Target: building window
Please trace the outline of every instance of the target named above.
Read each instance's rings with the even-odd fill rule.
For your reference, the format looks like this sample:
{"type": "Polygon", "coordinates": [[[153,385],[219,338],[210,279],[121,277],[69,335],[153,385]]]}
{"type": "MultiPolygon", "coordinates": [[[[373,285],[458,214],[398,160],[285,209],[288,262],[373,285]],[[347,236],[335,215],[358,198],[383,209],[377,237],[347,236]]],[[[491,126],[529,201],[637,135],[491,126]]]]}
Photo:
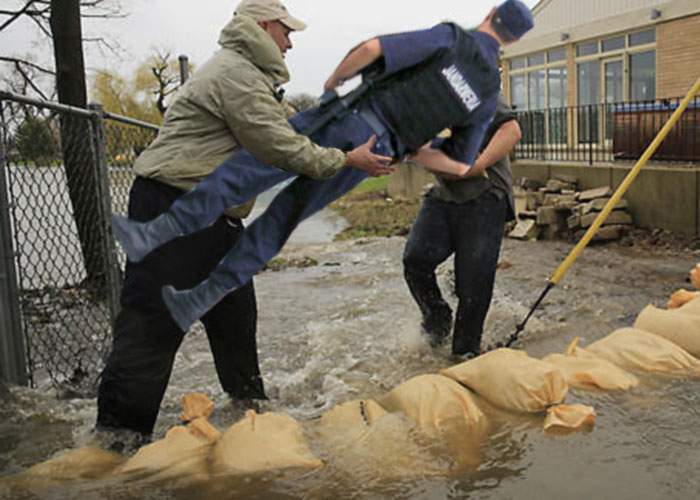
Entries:
{"type": "Polygon", "coordinates": [[[527,60],[523,57],[518,57],[520,58],[515,58],[510,61],[510,69],[513,70],[521,69],[525,68],[527,64],[527,60]]]}
{"type": "Polygon", "coordinates": [[[547,114],[548,126],[548,142],[551,144],[566,144],[568,139],[567,128],[567,71],[566,67],[557,67],[555,68],[549,68],[547,72],[548,92],[547,114]]]}
{"type": "Polygon", "coordinates": [[[655,99],[655,77],[656,73],[655,60],[655,51],[648,51],[629,55],[630,75],[630,98],[632,101],[643,100],[651,100],[655,99]]]}
{"type": "Polygon", "coordinates": [[[544,65],[545,61],[545,57],[544,52],[540,53],[539,53],[528,56],[527,60],[528,62],[528,66],[537,66],[544,65]]]}
{"type": "Polygon", "coordinates": [[[629,47],[640,45],[647,44],[655,42],[655,29],[629,34],[629,47]]]}
{"type": "Polygon", "coordinates": [[[602,51],[605,52],[624,49],[625,47],[625,37],[623,36],[607,39],[602,41],[602,51]]]}
{"type": "Polygon", "coordinates": [[[527,106],[528,98],[526,88],[526,75],[511,76],[511,103],[514,109],[519,110],[525,110],[529,107],[527,106]]]}
{"type": "Polygon", "coordinates": [[[578,135],[580,143],[584,143],[597,142],[598,133],[598,107],[596,106],[600,101],[600,61],[595,60],[577,64],[577,71],[578,103],[580,107],[577,109],[578,117],[578,135]]]}
{"type": "Polygon", "coordinates": [[[567,106],[567,69],[564,67],[560,67],[556,68],[548,68],[548,108],[558,108],[567,106]]]}
{"type": "Polygon", "coordinates": [[[590,42],[581,43],[576,46],[576,55],[579,57],[591,55],[598,53],[599,49],[598,48],[598,41],[590,42]]]}
{"type": "Polygon", "coordinates": [[[528,75],[529,82],[529,109],[540,110],[545,108],[545,71],[542,70],[530,72],[528,75]]]}
{"type": "Polygon", "coordinates": [[[548,51],[547,55],[547,59],[549,63],[561,61],[565,61],[567,56],[566,55],[566,48],[559,48],[557,49],[553,49],[548,51]]]}
{"type": "Polygon", "coordinates": [[[577,77],[578,91],[578,105],[585,105],[598,104],[600,101],[600,62],[596,60],[580,63],[578,65],[578,73],[577,77]]]}

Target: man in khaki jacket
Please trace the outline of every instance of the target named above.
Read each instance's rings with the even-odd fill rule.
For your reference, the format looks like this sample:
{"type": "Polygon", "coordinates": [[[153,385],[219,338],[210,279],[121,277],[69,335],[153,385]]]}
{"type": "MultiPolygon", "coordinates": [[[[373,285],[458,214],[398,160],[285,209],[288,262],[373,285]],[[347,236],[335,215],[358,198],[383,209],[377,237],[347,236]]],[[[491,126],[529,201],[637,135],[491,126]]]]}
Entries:
{"type": "MultiPolygon", "coordinates": [[[[167,210],[170,205],[239,149],[244,148],[261,160],[292,172],[315,178],[330,177],[346,166],[357,167],[373,175],[387,172],[383,157],[371,154],[370,142],[347,153],[334,148],[319,147],[289,126],[287,108],[278,89],[290,79],[283,55],[292,47],[289,37],[291,32],[305,29],[305,24],[290,15],[279,0],[243,0],[237,7],[233,20],[223,29],[219,41],[221,48],[180,90],[169,108],[157,138],[134,163],[137,176],[130,193],[129,217],[142,221],[151,220],[167,210]]],[[[113,345],[99,387],[97,429],[129,429],[148,437],[152,433],[160,405],[183,334],[170,316],[161,299],[160,289],[167,282],[187,289],[205,278],[238,238],[243,228],[241,220],[251,211],[254,199],[242,206],[233,207],[211,226],[195,234],[169,243],[139,263],[128,262],[121,300],[122,310],[115,323],[113,345]]],[[[235,400],[265,399],[265,394],[257,359],[256,334],[257,309],[252,281],[223,299],[202,318],[222,388],[235,400]]]]}

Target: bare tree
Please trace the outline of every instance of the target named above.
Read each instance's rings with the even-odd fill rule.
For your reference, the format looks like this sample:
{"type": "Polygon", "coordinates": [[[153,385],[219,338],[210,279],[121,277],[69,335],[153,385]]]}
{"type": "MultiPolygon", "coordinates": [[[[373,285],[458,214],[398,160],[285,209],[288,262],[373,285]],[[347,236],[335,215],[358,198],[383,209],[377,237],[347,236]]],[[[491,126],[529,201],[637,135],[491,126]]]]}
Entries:
{"type": "MultiPolygon", "coordinates": [[[[0,31],[7,30],[16,23],[23,20],[28,20],[36,27],[38,31],[49,39],[53,38],[53,32],[51,26],[51,17],[53,12],[65,9],[70,11],[72,2],[60,0],[25,0],[16,2],[17,7],[0,9],[0,31]]],[[[0,62],[10,64],[16,73],[23,75],[26,85],[26,90],[31,90],[42,98],[47,98],[46,94],[40,85],[36,83],[36,74],[56,76],[55,71],[51,68],[27,57],[21,57],[8,53],[0,53],[0,62]]],[[[111,19],[125,17],[120,0],[78,0],[82,18],[98,19],[111,19]]],[[[83,42],[94,43],[106,49],[116,50],[116,44],[103,37],[82,37],[83,42]]]]}
{"type": "MultiPolygon", "coordinates": [[[[3,56],[2,61],[12,63],[17,73],[25,78],[27,85],[40,95],[45,95],[31,77],[27,68],[44,73],[54,72],[58,99],[60,103],[84,108],[87,104],[87,92],[83,48],[83,41],[89,41],[110,45],[103,38],[84,40],[81,17],[104,18],[121,17],[121,4],[116,0],[25,0],[23,6],[13,10],[0,10],[0,30],[6,29],[21,18],[30,19],[42,33],[52,40],[55,71],[13,56],[3,56]]],[[[86,120],[61,114],[60,121],[60,131],[61,145],[69,192],[82,250],[88,283],[99,285],[105,277],[106,268],[102,242],[105,235],[99,216],[101,205],[97,179],[94,172],[94,149],[90,141],[90,125],[86,120]]]]}
{"type": "MultiPolygon", "coordinates": [[[[167,109],[167,101],[169,97],[177,91],[181,83],[180,71],[178,58],[174,57],[170,50],[162,49],[157,49],[155,53],[137,69],[135,81],[136,90],[155,96],[156,106],[161,115],[164,115],[167,109]]],[[[190,62],[189,67],[190,74],[194,68],[190,62]]]]}

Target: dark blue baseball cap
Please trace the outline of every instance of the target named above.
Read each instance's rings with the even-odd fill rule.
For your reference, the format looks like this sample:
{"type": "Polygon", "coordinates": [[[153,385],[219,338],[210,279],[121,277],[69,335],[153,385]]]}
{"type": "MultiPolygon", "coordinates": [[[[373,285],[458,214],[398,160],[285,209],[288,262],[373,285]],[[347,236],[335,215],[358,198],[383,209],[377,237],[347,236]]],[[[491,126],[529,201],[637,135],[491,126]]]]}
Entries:
{"type": "Polygon", "coordinates": [[[534,26],[534,21],[533,16],[529,8],[521,0],[505,0],[496,10],[496,21],[512,35],[514,39],[519,39],[534,26]]]}

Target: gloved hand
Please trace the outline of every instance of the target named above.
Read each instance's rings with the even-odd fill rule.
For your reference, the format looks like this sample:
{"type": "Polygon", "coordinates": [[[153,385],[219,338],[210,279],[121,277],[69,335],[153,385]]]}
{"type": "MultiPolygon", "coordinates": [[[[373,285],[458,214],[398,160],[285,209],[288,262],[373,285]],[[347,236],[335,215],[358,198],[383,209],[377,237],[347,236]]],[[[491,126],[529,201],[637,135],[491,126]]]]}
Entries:
{"type": "Polygon", "coordinates": [[[339,96],[335,88],[330,90],[325,90],[319,99],[319,108],[322,109],[326,107],[339,98],[339,96]]]}

